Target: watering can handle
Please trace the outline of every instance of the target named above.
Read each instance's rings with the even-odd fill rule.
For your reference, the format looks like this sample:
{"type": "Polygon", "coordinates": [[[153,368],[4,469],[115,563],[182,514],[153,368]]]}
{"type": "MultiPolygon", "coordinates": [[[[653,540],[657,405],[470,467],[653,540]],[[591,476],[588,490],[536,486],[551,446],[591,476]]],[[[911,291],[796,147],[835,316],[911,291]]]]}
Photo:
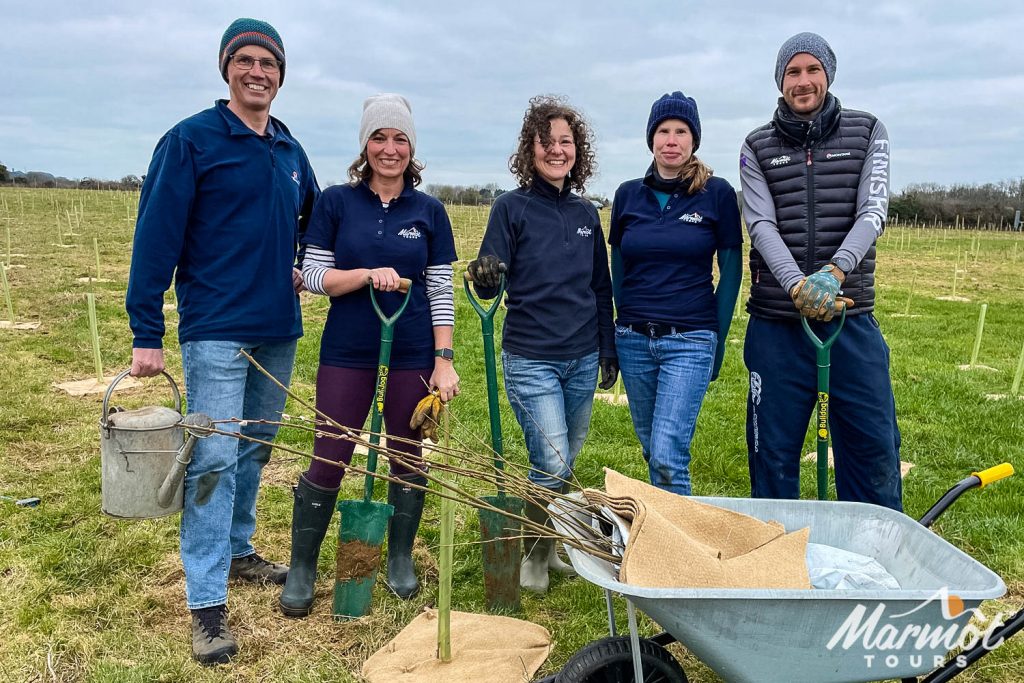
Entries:
{"type": "MultiPolygon", "coordinates": [[[[110,383],[105,393],[102,404],[101,426],[105,428],[108,426],[107,422],[109,407],[109,402],[116,385],[122,380],[130,374],[130,368],[118,374],[110,383]]],[[[162,371],[161,373],[168,381],[173,391],[175,404],[175,411],[181,414],[181,395],[176,383],[169,373],[162,371]]]]}
{"type": "Polygon", "coordinates": [[[185,442],[179,450],[170,471],[158,491],[157,500],[159,506],[165,508],[170,506],[175,493],[185,474],[186,467],[191,462],[191,454],[198,438],[203,438],[210,435],[198,433],[212,428],[212,420],[203,413],[192,413],[184,417],[180,425],[186,429],[188,436],[185,442]],[[189,428],[196,428],[196,433],[192,432],[189,428]]]}

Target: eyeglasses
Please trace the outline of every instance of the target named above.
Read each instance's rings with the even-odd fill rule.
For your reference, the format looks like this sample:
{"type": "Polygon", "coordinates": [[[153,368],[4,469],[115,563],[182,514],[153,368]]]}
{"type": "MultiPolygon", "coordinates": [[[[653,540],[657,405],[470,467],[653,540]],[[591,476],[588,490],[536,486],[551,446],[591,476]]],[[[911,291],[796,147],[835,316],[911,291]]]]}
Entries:
{"type": "Polygon", "coordinates": [[[249,71],[258,63],[262,71],[266,73],[277,73],[282,63],[278,60],[273,58],[256,58],[249,55],[232,54],[229,58],[235,66],[242,70],[249,71]]]}

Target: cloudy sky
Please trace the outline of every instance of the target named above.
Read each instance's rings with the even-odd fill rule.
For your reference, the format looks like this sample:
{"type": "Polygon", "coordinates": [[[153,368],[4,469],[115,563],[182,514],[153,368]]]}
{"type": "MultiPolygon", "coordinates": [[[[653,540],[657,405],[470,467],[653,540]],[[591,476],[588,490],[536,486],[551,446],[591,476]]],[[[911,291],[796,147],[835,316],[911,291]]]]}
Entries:
{"type": "Polygon", "coordinates": [[[555,2],[516,0],[505,2],[393,2],[361,0],[223,3],[2,0],[0,58],[5,72],[0,100],[0,162],[15,170],[42,170],[70,177],[114,178],[145,173],[156,139],[173,124],[227,94],[215,64],[221,33],[239,14],[269,20],[282,34],[287,54],[287,79],[272,108],[305,146],[322,185],[340,181],[355,154],[362,100],[376,92],[400,92],[411,100],[419,134],[417,156],[427,164],[425,183],[514,185],[506,167],[528,98],[539,93],[560,93],[584,111],[596,131],[599,173],[589,189],[609,196],[621,181],[641,174],[650,160],[643,136],[650,104],[664,92],[679,89],[698,100],[703,130],[700,157],[736,185],[738,149],[747,132],[770,119],[778,95],[773,78],[776,50],[789,35],[806,30],[821,33],[837,52],[838,70],[832,90],[846,106],[871,111],[886,123],[892,140],[894,190],[915,182],[980,183],[1024,176],[1024,7],[1017,2],[921,0],[894,2],[765,1],[555,2]]]}

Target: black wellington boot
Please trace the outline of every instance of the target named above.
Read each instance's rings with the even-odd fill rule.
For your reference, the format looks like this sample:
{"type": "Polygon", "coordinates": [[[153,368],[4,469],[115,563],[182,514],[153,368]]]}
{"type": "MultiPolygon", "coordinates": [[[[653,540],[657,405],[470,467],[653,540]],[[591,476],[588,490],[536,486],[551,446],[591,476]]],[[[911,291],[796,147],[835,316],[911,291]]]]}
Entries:
{"type": "MultiPolygon", "coordinates": [[[[387,568],[387,584],[401,599],[410,599],[418,593],[419,586],[412,557],[412,550],[422,515],[425,491],[399,484],[388,483],[388,502],[395,507],[390,523],[388,537],[387,568]]],[[[418,485],[426,485],[426,478],[418,478],[411,481],[418,485]]]]}
{"type": "Polygon", "coordinates": [[[294,489],[291,559],[289,572],[279,602],[282,612],[288,617],[306,617],[310,612],[313,601],[318,559],[322,542],[333,515],[339,489],[325,489],[310,482],[301,474],[298,484],[294,489]]]}

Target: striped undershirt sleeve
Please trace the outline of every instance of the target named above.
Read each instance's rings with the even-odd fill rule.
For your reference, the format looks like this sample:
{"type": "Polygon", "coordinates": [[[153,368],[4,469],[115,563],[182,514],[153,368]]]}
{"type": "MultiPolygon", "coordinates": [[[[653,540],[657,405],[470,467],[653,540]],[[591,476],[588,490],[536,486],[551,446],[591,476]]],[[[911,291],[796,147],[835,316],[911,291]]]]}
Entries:
{"type": "Polygon", "coordinates": [[[426,294],[429,304],[433,326],[454,326],[455,317],[453,281],[453,267],[449,264],[428,266],[425,275],[426,294]]]}
{"type": "Polygon", "coordinates": [[[327,295],[324,285],[324,278],[327,272],[335,266],[335,255],[333,251],[325,249],[309,244],[306,248],[305,258],[302,263],[302,275],[305,286],[310,292],[323,295],[327,295]]]}

